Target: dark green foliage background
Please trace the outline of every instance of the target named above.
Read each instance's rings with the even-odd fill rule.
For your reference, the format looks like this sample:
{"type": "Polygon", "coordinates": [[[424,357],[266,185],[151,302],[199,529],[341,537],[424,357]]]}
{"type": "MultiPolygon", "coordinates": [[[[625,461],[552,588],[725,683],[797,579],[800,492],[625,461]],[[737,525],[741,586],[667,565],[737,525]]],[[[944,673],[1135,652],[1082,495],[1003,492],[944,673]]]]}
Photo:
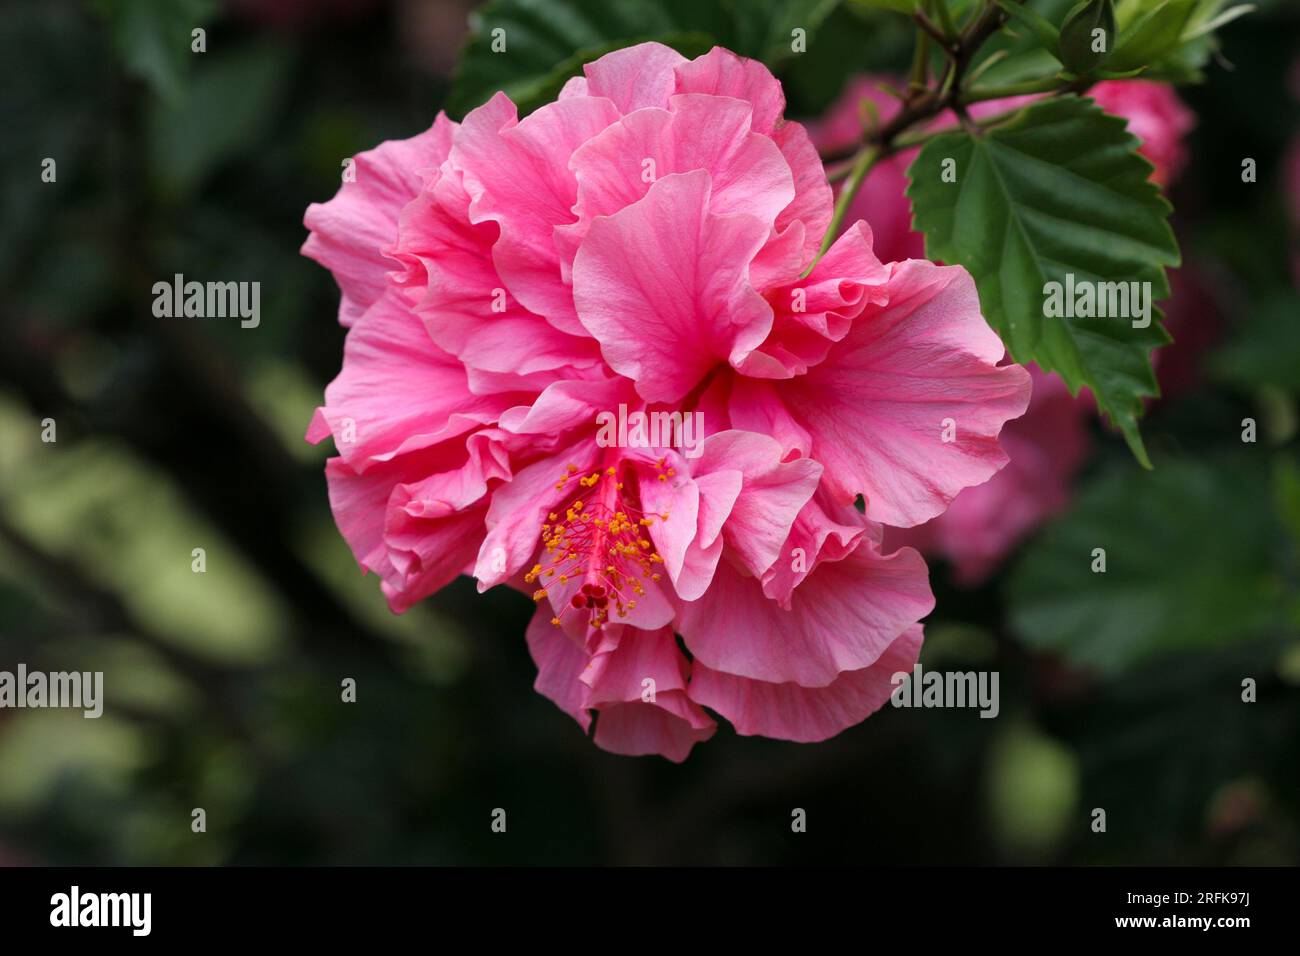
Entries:
{"type": "Polygon", "coordinates": [[[647,4],[576,0],[505,0],[483,17],[513,16],[512,53],[494,65],[474,46],[457,85],[410,41],[410,3],[375,3],[353,16],[277,30],[231,16],[216,0],[24,0],[6,5],[0,45],[0,665],[106,670],[109,705],[99,722],[61,713],[0,711],[0,862],[65,863],[1288,863],[1300,862],[1300,466],[1296,452],[1300,301],[1291,280],[1280,159],[1300,111],[1283,84],[1300,44],[1296,9],[1276,2],[1228,28],[1207,85],[1183,91],[1198,115],[1192,165],[1172,195],[1184,258],[1216,291],[1226,328],[1204,361],[1198,385],[1150,408],[1142,429],[1156,471],[1141,471],[1118,436],[1096,425],[1097,450],[1080,479],[1076,503],[978,591],[955,590],[941,562],[932,567],[938,606],[927,627],[926,667],[1001,671],[1002,715],[889,709],[821,746],[740,738],[725,726],[683,766],[606,755],[531,686],[535,675],[522,638],[531,603],[504,590],[481,596],[464,579],[400,619],[387,614],[374,578],[361,578],[330,517],[321,467],[327,451],[301,441],[311,411],[342,356],[336,289],[327,273],[298,255],[305,205],[334,193],[343,156],[425,128],[443,104],[459,115],[504,82],[541,102],[588,54],[654,36],[699,53],[716,39],[775,63],[797,116],[820,112],[852,72],[904,69],[911,44],[904,18],[857,4],[768,0],[647,4]],[[262,282],[262,326],[154,319],[150,286],[174,273],[262,282]],[[802,57],[783,52],[789,24],[820,25],[802,57]],[[208,53],[172,55],[197,22],[208,24],[208,53]],[[1088,572],[1089,551],[1103,545],[1110,554],[1105,578],[1088,572]],[[1258,159],[1259,183],[1240,183],[1241,157],[1258,159]],[[39,182],[44,156],[58,157],[58,183],[39,182]],[[808,810],[808,833],[790,833],[791,807],[808,810]],[[508,835],[490,833],[492,808],[508,810],[508,835]],[[342,678],[358,680],[358,703],[339,703],[342,678]],[[207,574],[190,573],[191,548],[207,548],[207,574]],[[1240,703],[1242,678],[1258,680],[1259,703],[1240,703]],[[1107,809],[1108,833],[1089,832],[1091,808],[1107,809]],[[190,833],[191,808],[207,809],[208,833],[190,833]],[[44,417],[58,420],[58,444],[39,442],[44,417]],[[1259,442],[1242,444],[1240,421],[1259,420],[1259,442]]]}

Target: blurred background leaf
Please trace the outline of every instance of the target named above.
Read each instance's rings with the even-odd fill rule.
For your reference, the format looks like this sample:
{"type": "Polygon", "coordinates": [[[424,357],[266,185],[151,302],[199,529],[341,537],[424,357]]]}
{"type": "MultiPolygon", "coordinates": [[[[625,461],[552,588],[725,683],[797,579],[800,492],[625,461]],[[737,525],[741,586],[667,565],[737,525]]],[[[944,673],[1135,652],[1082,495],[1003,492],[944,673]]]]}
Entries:
{"type": "Polygon", "coordinates": [[[107,20],[116,50],[128,72],[146,81],[157,95],[174,106],[184,101],[192,57],[194,29],[204,29],[218,8],[217,0],[92,0],[93,4],[107,20]]]}
{"type": "Polygon", "coordinates": [[[1012,623],[1020,637],[1032,648],[1059,651],[1077,664],[1112,674],[1156,656],[1216,647],[1257,636],[1282,623],[1277,619],[1284,586],[1275,569],[1281,565],[1282,547],[1265,468],[1241,456],[1212,463],[1167,460],[1150,475],[1117,466],[1084,487],[1072,512],[1050,526],[1026,552],[1012,575],[1008,598],[1012,623]],[[1104,550],[1104,571],[1093,570],[1100,559],[1095,550],[1104,550]]]}

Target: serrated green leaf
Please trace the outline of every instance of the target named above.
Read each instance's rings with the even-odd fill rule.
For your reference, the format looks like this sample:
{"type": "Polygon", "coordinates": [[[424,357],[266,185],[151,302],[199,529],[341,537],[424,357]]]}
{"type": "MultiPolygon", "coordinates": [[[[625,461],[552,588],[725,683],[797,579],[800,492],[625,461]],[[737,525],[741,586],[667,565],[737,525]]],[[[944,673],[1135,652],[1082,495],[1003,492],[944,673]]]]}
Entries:
{"type": "Polygon", "coordinates": [[[1011,574],[1009,593],[1011,623],[1022,641],[1039,650],[1051,650],[1107,674],[1167,653],[1224,646],[1263,634],[1276,624],[1282,585],[1273,570],[1279,538],[1266,469],[1259,462],[1244,458],[1217,460],[1213,465],[1190,461],[1173,462],[1150,474],[1119,466],[1105,473],[1082,493],[1072,512],[1052,525],[1031,545],[1011,574]],[[1105,572],[1093,571],[1097,548],[1105,550],[1105,572]]]}
{"type": "Polygon", "coordinates": [[[579,74],[583,64],[613,50],[645,41],[659,41],[689,56],[698,56],[717,44],[773,65],[794,55],[791,30],[804,29],[808,40],[841,0],[731,0],[724,2],[669,0],[653,4],[638,0],[492,0],[472,15],[470,35],[447,101],[448,112],[458,117],[489,99],[496,91],[505,91],[525,114],[553,98],[568,77],[579,74]]]}
{"type": "Polygon", "coordinates": [[[1167,221],[1171,208],[1148,177],[1152,166],[1137,153],[1138,141],[1125,130],[1125,122],[1074,96],[1035,102],[1005,123],[977,136],[960,130],[930,140],[909,169],[915,227],[925,235],[927,257],[965,266],[977,281],[983,313],[1018,362],[1032,361],[1061,375],[1073,392],[1086,384],[1143,464],[1149,466],[1137,426],[1144,398],[1158,393],[1148,353],[1170,340],[1153,308],[1149,326],[1138,328],[1123,318],[1044,318],[1045,284],[1074,278],[1077,282],[1148,282],[1153,303],[1170,294],[1164,268],[1179,264],[1178,247],[1167,221]],[[943,163],[955,160],[956,183],[944,182],[943,163]]]}

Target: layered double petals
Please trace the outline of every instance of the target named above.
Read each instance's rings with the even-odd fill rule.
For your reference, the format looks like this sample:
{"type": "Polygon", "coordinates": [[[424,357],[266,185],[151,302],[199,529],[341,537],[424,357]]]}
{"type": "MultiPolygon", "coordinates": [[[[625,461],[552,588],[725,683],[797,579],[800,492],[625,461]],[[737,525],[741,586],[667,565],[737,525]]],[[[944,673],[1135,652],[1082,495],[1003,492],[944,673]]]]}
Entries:
{"type": "Polygon", "coordinates": [[[944,556],[952,565],[956,582],[969,588],[981,584],[996,570],[1003,558],[1048,519],[1062,510],[1069,502],[1072,481],[1091,447],[1090,422],[1096,411],[1089,395],[1072,396],[1060,378],[1033,368],[1034,390],[1030,407],[1023,417],[1009,423],[1002,433],[1002,444],[1009,458],[1009,464],[988,482],[962,492],[942,515],[919,527],[886,534],[890,546],[908,544],[928,554],[944,556]]]}
{"type": "MultiPolygon", "coordinates": [[[[1088,425],[1095,409],[1089,396],[1071,397],[1059,377],[1033,371],[1033,399],[1024,416],[1008,423],[1000,441],[1009,463],[986,481],[975,480],[984,460],[977,450],[973,468],[956,458],[951,476],[939,475],[944,489],[967,487],[957,496],[914,497],[910,502],[883,491],[890,508],[872,508],[872,517],[901,529],[886,536],[890,545],[906,543],[951,562],[957,583],[971,587],[985,581],[1010,551],[1068,502],[1071,484],[1091,444],[1088,425]],[[934,501],[945,499],[946,509],[934,509],[934,501]]],[[[1099,82],[1088,93],[1104,110],[1127,119],[1129,131],[1140,140],[1140,151],[1154,165],[1153,180],[1168,187],[1186,163],[1185,137],[1194,125],[1194,117],[1169,85],[1139,80],[1099,82]]],[[[916,155],[913,149],[876,164],[850,208],[850,216],[866,219],[874,234],[874,250],[885,257],[902,259],[923,256],[924,238],[912,229],[906,170],[916,155]]],[[[825,153],[842,152],[861,140],[869,111],[885,123],[899,110],[898,102],[881,89],[888,77],[867,77],[852,80],[841,98],[812,129],[813,139],[825,153]]],[[[1156,354],[1162,391],[1175,391],[1214,330],[1205,309],[1192,316],[1194,298],[1180,288],[1190,281],[1174,274],[1175,295],[1165,307],[1176,345],[1156,354]]],[[[932,474],[929,451],[913,443],[914,458],[886,463],[887,450],[874,448],[862,458],[881,464],[880,472],[891,483],[918,465],[932,474]]],[[[979,119],[994,116],[1033,102],[1037,97],[1027,96],[974,104],[971,113],[979,119]]],[[[956,428],[957,446],[967,439],[979,440],[979,427],[967,433],[968,417],[954,408],[945,414],[956,428]]],[[[792,430],[799,417],[787,400],[782,408],[764,415],[792,430]]],[[[834,394],[855,392],[852,375],[843,381],[823,380],[834,394]]],[[[831,477],[846,470],[816,450],[813,433],[807,435],[831,477]]],[[[974,390],[963,390],[977,408],[990,411],[974,390]]],[[[887,380],[871,374],[860,379],[868,389],[887,380]]],[[[939,129],[955,120],[945,115],[933,124],[939,129]]],[[[828,373],[814,368],[810,382],[828,373]]],[[[842,443],[856,452],[864,442],[842,443]]],[[[870,506],[871,488],[863,488],[870,506]]],[[[924,409],[919,402],[908,411],[924,409]]]]}
{"type": "Polygon", "coordinates": [[[537,687],[610,751],[681,758],[716,729],[711,710],[741,731],[800,740],[821,740],[863,719],[888,698],[891,674],[911,669],[932,602],[924,563],[912,549],[883,552],[881,523],[917,524],[940,512],[961,489],[987,480],[1005,461],[996,435],[1028,402],[1029,377],[1003,358],[965,272],[924,262],[882,263],[865,224],[853,225],[819,258],[832,213],[832,190],[805,128],[785,120],[782,89],[764,66],[718,49],[691,61],[658,44],[642,44],[590,62],[554,102],[523,118],[501,93],[456,124],[441,116],[427,133],[361,154],[335,199],[308,209],[305,252],[332,270],[343,294],[339,320],[350,327],[342,369],[309,427],[309,440],[333,437],[338,454],[325,468],[336,518],[361,567],[379,575],[392,609],[402,611],[460,574],[530,592],[539,605],[526,639],[539,671],[537,687]],[[616,412],[705,422],[689,446],[680,432],[621,447],[602,434],[599,417],[616,412]]]}
{"type": "Polygon", "coordinates": [[[939,514],[960,490],[989,479],[1007,460],[996,440],[1004,422],[1023,414],[1030,397],[1029,375],[1017,366],[997,366],[1005,351],[1000,341],[981,319],[974,282],[964,270],[912,259],[892,266],[888,304],[866,309],[821,363],[788,382],[765,384],[746,382],[731,401],[733,422],[745,428],[763,419],[789,422],[787,442],[806,434],[806,444],[791,445],[791,449],[814,458],[825,466],[824,485],[830,495],[844,504],[863,494],[868,518],[906,528],[939,514]]]}

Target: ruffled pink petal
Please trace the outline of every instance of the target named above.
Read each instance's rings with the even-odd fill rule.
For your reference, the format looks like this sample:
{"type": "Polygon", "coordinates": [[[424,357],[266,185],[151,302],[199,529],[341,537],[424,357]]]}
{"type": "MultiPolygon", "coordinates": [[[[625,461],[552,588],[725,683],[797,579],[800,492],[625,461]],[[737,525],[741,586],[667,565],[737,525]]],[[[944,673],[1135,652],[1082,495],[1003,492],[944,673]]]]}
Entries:
{"type": "Polygon", "coordinates": [[[670,110],[644,109],[628,115],[587,142],[575,152],[570,163],[580,182],[576,210],[580,221],[569,229],[574,231],[573,249],[595,216],[608,216],[644,197],[654,181],[667,175],[701,169],[710,175],[709,211],[719,215],[746,214],[771,223],[795,196],[791,171],[777,146],[769,138],[750,131],[751,106],[743,101],[691,94],[672,97],[670,110]]]}
{"type": "Polygon", "coordinates": [[[689,476],[683,467],[681,472],[668,482],[660,484],[649,475],[643,475],[641,496],[643,509],[648,513],[670,516],[666,521],[656,519],[649,529],[649,535],[664,562],[664,567],[677,595],[686,600],[693,600],[706,590],[721,557],[724,544],[720,532],[741,492],[744,476],[736,470],[689,476]]]}
{"type": "Polygon", "coordinates": [[[767,435],[728,430],[706,438],[697,459],[688,459],[671,452],[666,460],[676,474],[664,482],[655,481],[655,474],[643,473],[640,484],[643,507],[647,513],[670,516],[650,524],[649,532],[679,599],[692,602],[706,592],[726,544],[733,560],[759,575],[775,561],[798,513],[814,492],[822,469],[808,458],[783,463],[781,446],[767,435]]]}
{"type": "Polygon", "coordinates": [[[569,380],[552,383],[543,389],[532,404],[517,406],[501,414],[500,423],[504,430],[521,435],[556,435],[580,428],[595,433],[599,413],[617,409],[618,405],[635,399],[634,391],[625,379],[612,378],[603,380],[569,380]]]}
{"type": "Polygon", "coordinates": [[[934,608],[925,563],[917,552],[907,548],[885,557],[864,543],[841,560],[824,562],[792,592],[790,610],[765,597],[758,579],[744,576],[726,561],[719,565],[710,588],[699,600],[680,604],[677,628],[697,662],[713,670],[773,683],[794,682],[806,687],[826,687],[845,671],[859,670],[875,663],[900,634],[934,608]]]}
{"type": "Polygon", "coordinates": [[[727,416],[734,428],[770,435],[781,445],[785,457],[806,457],[812,448],[812,438],[802,424],[795,419],[780,397],[785,386],[767,381],[738,377],[731,382],[727,397],[727,416]]]}
{"type": "Polygon", "coordinates": [[[307,433],[307,439],[316,444],[332,433],[340,456],[358,472],[403,453],[433,445],[495,419],[513,403],[508,395],[472,396],[462,364],[431,342],[423,325],[395,291],[390,291],[367,310],[346,336],[342,371],[325,390],[326,404],[317,410],[307,433]]]}
{"type": "Polygon", "coordinates": [[[604,749],[627,756],[659,754],[676,763],[685,759],[694,744],[712,737],[717,724],[687,694],[688,666],[676,643],[672,629],[643,630],[627,627],[619,629],[614,648],[595,656],[585,670],[581,680],[590,687],[585,703],[598,709],[595,742],[604,749]]]}
{"type": "Polygon", "coordinates": [[[666,108],[676,83],[674,69],[688,61],[671,48],[655,42],[646,42],[609,53],[583,66],[586,79],[586,92],[589,96],[608,98],[624,114],[648,107],[666,108]]]}
{"type": "Polygon", "coordinates": [[[565,99],[577,96],[589,96],[588,82],[585,76],[574,76],[565,81],[556,99],[565,99]]]}
{"type": "Polygon", "coordinates": [[[1031,389],[1028,373],[1018,366],[996,366],[1004,353],[1003,344],[982,319],[974,283],[964,269],[911,260],[893,265],[888,306],[867,308],[855,321],[849,334],[806,374],[781,384],[779,398],[812,439],[811,456],[825,465],[824,486],[834,499],[846,505],[862,492],[870,519],[901,528],[917,524],[941,512],[961,489],[984,482],[1008,460],[996,441],[1004,422],[1025,412],[1031,389]]]}
{"type": "Polygon", "coordinates": [[[782,234],[795,229],[801,230],[803,238],[801,272],[816,256],[833,215],[834,197],[821,158],[802,124],[788,120],[778,127],[773,137],[794,175],[795,197],[776,219],[776,233],[782,234]]]}
{"type": "Polygon", "coordinates": [[[897,637],[873,664],[865,668],[841,673],[829,686],[811,688],[792,683],[767,683],[712,670],[696,662],[692,670],[691,699],[718,712],[729,720],[740,735],[756,735],[807,743],[825,740],[864,720],[888,701],[894,688],[892,678],[895,673],[910,673],[918,658],[923,636],[921,624],[910,627],[897,637]]]}
{"type": "MultiPolygon", "coordinates": [[[[800,251],[782,280],[796,277],[815,256],[833,212],[833,197],[820,157],[803,126],[797,122],[781,121],[785,100],[780,84],[763,63],[742,57],[716,46],[708,54],[677,67],[677,93],[701,93],[731,97],[750,103],[752,107],[752,130],[771,137],[779,149],[794,177],[794,196],[776,219],[774,240],[788,246],[793,241],[800,251]]],[[[775,256],[762,256],[765,263],[774,258],[785,261],[784,255],[775,256]]]]}
{"type": "Polygon", "coordinates": [[[766,435],[732,430],[711,436],[705,441],[697,468],[704,473],[738,471],[743,479],[742,489],[721,530],[731,554],[750,573],[757,575],[766,571],[777,558],[797,516],[816,490],[822,471],[818,463],[808,459],[782,460],[782,449],[778,442],[766,435]]]}
{"type": "Polygon", "coordinates": [[[675,67],[677,93],[699,93],[722,97],[730,97],[744,101],[752,106],[752,127],[755,132],[768,136],[773,134],[784,111],[785,98],[780,84],[764,64],[756,60],[742,57],[721,47],[715,47],[706,54],[688,62],[682,62],[675,67]]]}
{"type": "Polygon", "coordinates": [[[396,267],[385,251],[397,238],[398,217],[403,207],[421,191],[425,171],[442,163],[447,157],[456,126],[440,112],[431,129],[411,139],[388,141],[355,157],[355,180],[344,182],[335,197],[326,203],[309,205],[303,221],[310,233],[301,252],[331,270],[342,294],[338,321],[345,326],[351,326],[384,292],[387,273],[396,267]]]}
{"type": "Polygon", "coordinates": [[[529,651],[539,671],[533,689],[552,701],[563,711],[571,716],[587,733],[591,723],[591,716],[585,705],[586,687],[579,678],[588,663],[589,657],[582,647],[550,623],[550,614],[540,607],[529,623],[525,636],[529,651]]]}
{"type": "Polygon", "coordinates": [[[534,372],[595,366],[600,360],[598,347],[589,337],[569,335],[523,307],[507,288],[496,269],[492,251],[500,230],[495,222],[469,223],[471,199],[463,184],[462,174],[448,163],[418,197],[406,206],[400,217],[399,238],[391,255],[407,269],[395,280],[407,291],[434,342],[473,369],[518,376],[520,386],[534,372]]]}
{"type": "Polygon", "coordinates": [[[451,163],[463,173],[465,188],[471,198],[469,216],[471,223],[498,222],[501,232],[493,250],[493,261],[508,290],[525,310],[543,316],[559,330],[574,335],[584,334],[573,310],[572,295],[561,274],[560,261],[553,235],[555,228],[576,221],[571,209],[577,198],[577,182],[568,164],[573,151],[620,117],[612,101],[598,96],[570,97],[545,106],[519,122],[514,104],[503,93],[466,116],[451,149],[451,163]]]}
{"type": "Polygon", "coordinates": [[[864,538],[879,545],[881,538],[881,526],[873,526],[851,506],[842,506],[814,497],[800,511],[782,545],[780,555],[761,576],[763,593],[787,610],[791,607],[791,597],[795,589],[824,561],[839,561],[856,549],[864,538]]]}
{"type": "Polygon", "coordinates": [[[682,693],[671,693],[660,696],[654,704],[640,701],[606,706],[600,709],[594,740],[602,749],[626,756],[660,755],[675,763],[684,761],[696,743],[709,739],[716,731],[716,724],[705,712],[682,693]]]}
{"type": "Polygon", "coordinates": [[[678,648],[672,629],[643,630],[627,627],[614,627],[606,649],[592,657],[579,677],[589,689],[585,701],[591,706],[631,702],[673,691],[685,691],[689,674],[687,661],[678,648]]]}
{"type": "Polygon", "coordinates": [[[494,454],[468,454],[464,444],[448,442],[376,464],[360,474],[340,458],[330,458],[325,465],[330,503],[337,525],[362,568],[380,575],[391,608],[398,614],[463,572],[474,557],[484,532],[486,502],[481,500],[489,477],[501,477],[504,465],[494,454]],[[399,509],[412,499],[405,487],[420,487],[432,475],[457,507],[433,510],[428,519],[417,522],[399,509]]]}
{"type": "Polygon", "coordinates": [[[1025,416],[1007,423],[1000,440],[1010,460],[1007,466],[985,483],[962,491],[943,514],[916,528],[888,534],[889,545],[908,544],[926,553],[945,557],[953,564],[956,581],[966,587],[983,582],[1017,543],[1069,502],[1070,483],[1089,449],[1088,422],[1095,410],[1090,398],[1071,396],[1062,379],[1030,367],[1034,384],[1033,397],[1025,416]]]}
{"type": "Polygon", "coordinates": [[[891,271],[872,252],[872,233],[865,223],[857,222],[840,237],[807,277],[800,278],[763,290],[764,297],[772,306],[775,318],[769,338],[736,367],[745,375],[765,378],[788,378],[802,374],[825,358],[834,343],[844,338],[856,317],[869,305],[883,305],[888,297],[886,287],[891,271]]]}
{"type": "Polygon", "coordinates": [[[477,554],[479,543],[484,536],[488,493],[491,483],[510,480],[512,470],[499,433],[486,431],[471,435],[467,443],[467,459],[461,467],[429,476],[423,480],[396,485],[388,501],[384,539],[396,577],[386,581],[391,606],[398,612],[449,583],[466,570],[477,554]]]}
{"type": "Polygon", "coordinates": [[[575,304],[584,327],[599,340],[609,367],[635,381],[638,393],[648,401],[676,402],[692,389],[708,370],[735,354],[744,355],[763,340],[771,326],[772,310],[748,282],[747,266],[768,235],[769,225],[751,216],[719,216],[709,213],[710,180],[706,171],[700,170],[659,178],[641,200],[610,217],[596,220],[578,251],[573,270],[575,304]]]}
{"type": "Polygon", "coordinates": [[[562,630],[551,625],[548,613],[539,610],[530,622],[525,638],[539,674],[533,687],[576,720],[585,731],[590,730],[593,708],[599,711],[594,742],[607,751],[632,756],[659,754],[676,763],[685,760],[694,744],[710,738],[717,725],[685,692],[685,663],[676,647],[671,629],[643,631],[628,627],[612,628],[600,652],[593,657],[562,630]]]}

